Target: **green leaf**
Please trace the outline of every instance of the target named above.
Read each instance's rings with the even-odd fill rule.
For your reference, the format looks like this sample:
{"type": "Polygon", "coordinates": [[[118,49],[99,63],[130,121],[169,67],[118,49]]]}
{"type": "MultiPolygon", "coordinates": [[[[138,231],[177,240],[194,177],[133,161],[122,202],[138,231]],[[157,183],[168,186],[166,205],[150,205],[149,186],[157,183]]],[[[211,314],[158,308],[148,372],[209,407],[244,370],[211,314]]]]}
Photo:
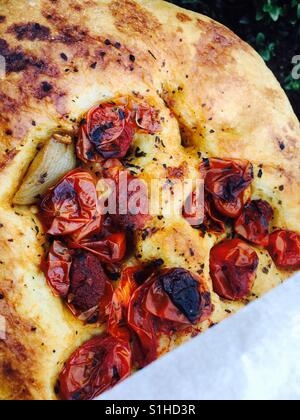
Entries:
{"type": "Polygon", "coordinates": [[[275,51],[276,45],[274,42],[272,42],[265,48],[260,51],[260,54],[266,62],[270,61],[275,55],[275,51]]]}
{"type": "Polygon", "coordinates": [[[264,14],[262,10],[258,10],[256,14],[256,21],[258,21],[258,22],[264,19],[264,14]]]}
{"type": "Polygon", "coordinates": [[[283,8],[280,6],[273,4],[272,3],[272,2],[268,0],[268,3],[263,6],[263,11],[269,14],[273,21],[276,22],[277,22],[279,18],[283,13],[283,8]]]}
{"type": "Polygon", "coordinates": [[[265,34],[261,32],[257,34],[256,38],[256,42],[258,46],[260,46],[264,45],[266,38],[265,34]]]}
{"type": "Polygon", "coordinates": [[[300,80],[294,80],[290,74],[285,80],[284,86],[286,90],[292,91],[290,90],[296,91],[300,91],[300,80]]]}
{"type": "Polygon", "coordinates": [[[260,54],[264,60],[265,61],[267,62],[270,61],[271,57],[270,51],[267,49],[260,51],[260,54]]]}

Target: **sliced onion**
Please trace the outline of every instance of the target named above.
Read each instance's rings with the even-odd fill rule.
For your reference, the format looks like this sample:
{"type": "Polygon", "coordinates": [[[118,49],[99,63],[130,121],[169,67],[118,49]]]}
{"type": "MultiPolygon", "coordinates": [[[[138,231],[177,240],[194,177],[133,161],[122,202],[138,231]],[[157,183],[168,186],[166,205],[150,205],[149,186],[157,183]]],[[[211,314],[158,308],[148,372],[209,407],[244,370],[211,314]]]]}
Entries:
{"type": "Polygon", "coordinates": [[[20,188],[14,198],[13,203],[19,205],[29,205],[37,203],[43,194],[68,172],[76,167],[76,157],[74,144],[69,144],[65,142],[55,140],[55,138],[51,138],[48,142],[36,156],[29,169],[20,188]]]}

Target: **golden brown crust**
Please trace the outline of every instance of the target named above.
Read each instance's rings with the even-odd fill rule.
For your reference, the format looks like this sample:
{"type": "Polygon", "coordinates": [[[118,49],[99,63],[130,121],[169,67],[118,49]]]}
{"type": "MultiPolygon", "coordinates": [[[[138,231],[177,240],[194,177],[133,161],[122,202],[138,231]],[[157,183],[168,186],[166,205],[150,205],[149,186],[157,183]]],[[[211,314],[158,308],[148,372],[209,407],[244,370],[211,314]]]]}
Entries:
{"type": "MultiPolygon", "coordinates": [[[[210,156],[251,159],[255,166],[254,196],[266,198],[276,209],[275,225],[300,232],[299,218],[299,161],[300,131],[299,124],[282,89],[256,53],[229,30],[208,18],[175,7],[160,0],[37,0],[33,3],[20,0],[2,0],[0,7],[0,53],[6,60],[7,77],[0,82],[0,169],[1,173],[0,198],[0,292],[4,297],[0,302],[0,314],[7,319],[7,341],[0,341],[0,399],[55,399],[54,387],[58,372],[72,350],[100,330],[90,327],[85,327],[71,317],[60,301],[51,294],[39,267],[43,252],[44,235],[30,209],[11,208],[11,200],[40,142],[45,142],[54,131],[76,129],[80,116],[103,98],[140,93],[154,102],[165,118],[161,135],[165,147],[155,145],[152,138],[141,136],[135,140],[137,146],[147,150],[147,157],[138,157],[134,162],[145,169],[142,177],[148,182],[154,175],[162,178],[177,172],[173,168],[187,168],[185,175],[195,178],[199,151],[210,156]]],[[[180,266],[197,271],[203,270],[209,285],[208,256],[216,237],[202,237],[181,218],[174,217],[153,223],[156,229],[146,240],[138,239],[137,247],[142,261],[162,257],[169,266],[180,266]],[[195,254],[188,253],[191,248],[196,250],[195,254]]],[[[290,274],[277,271],[266,252],[262,251],[253,299],[283,281],[290,274]]],[[[223,301],[213,294],[216,310],[210,322],[218,322],[244,305],[223,301]]]]}

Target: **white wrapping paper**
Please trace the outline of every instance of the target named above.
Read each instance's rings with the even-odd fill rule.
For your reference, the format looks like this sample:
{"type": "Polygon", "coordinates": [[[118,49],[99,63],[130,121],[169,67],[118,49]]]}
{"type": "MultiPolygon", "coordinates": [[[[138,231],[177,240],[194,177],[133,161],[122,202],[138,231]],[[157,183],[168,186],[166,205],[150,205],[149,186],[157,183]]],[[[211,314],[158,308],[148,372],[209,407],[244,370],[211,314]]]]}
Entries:
{"type": "Polygon", "coordinates": [[[210,400],[296,400],[300,399],[300,274],[227,320],[172,352],[130,378],[102,396],[104,400],[210,400]]]}

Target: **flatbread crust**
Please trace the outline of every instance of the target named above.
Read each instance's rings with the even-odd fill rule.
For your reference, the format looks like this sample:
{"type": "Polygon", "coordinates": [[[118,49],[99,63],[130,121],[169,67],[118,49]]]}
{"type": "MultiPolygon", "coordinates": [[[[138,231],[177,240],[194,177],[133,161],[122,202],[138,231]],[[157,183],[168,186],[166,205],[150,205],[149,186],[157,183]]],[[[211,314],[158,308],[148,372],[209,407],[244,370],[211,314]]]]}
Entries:
{"type": "MultiPolygon", "coordinates": [[[[45,234],[31,209],[11,206],[12,199],[36,151],[37,145],[44,142],[57,130],[74,130],[83,113],[103,99],[140,93],[157,107],[165,118],[160,136],[165,147],[156,143],[153,136],[137,136],[135,145],[148,152],[147,156],[137,158],[132,162],[144,168],[143,179],[149,181],[153,176],[166,177],[166,166],[176,168],[185,164],[188,177],[195,177],[199,151],[213,157],[250,159],[255,167],[255,181],[252,188],[254,197],[267,199],[276,210],[275,226],[300,232],[299,158],[300,136],[299,123],[282,89],[257,53],[225,27],[204,16],[178,8],[160,0],[2,0],[0,6],[0,54],[6,58],[7,77],[0,81],[0,292],[0,314],[6,319],[7,339],[0,342],[0,399],[55,399],[54,385],[64,362],[78,346],[102,330],[91,326],[84,326],[72,316],[59,299],[53,296],[39,267],[44,253],[45,234]]],[[[167,267],[179,266],[196,272],[203,269],[211,289],[208,267],[209,251],[218,238],[207,234],[204,239],[182,218],[174,215],[163,222],[156,220],[152,222],[153,232],[146,240],[137,237],[137,254],[142,261],[163,258],[167,267]]],[[[266,252],[259,250],[260,264],[253,292],[253,299],[281,283],[290,273],[278,271],[266,252]]],[[[222,300],[213,293],[214,313],[210,321],[200,326],[202,330],[240,309],[244,304],[222,300]]],[[[162,340],[162,352],[170,345],[162,340]]],[[[183,339],[174,338],[171,347],[183,339]]]]}

